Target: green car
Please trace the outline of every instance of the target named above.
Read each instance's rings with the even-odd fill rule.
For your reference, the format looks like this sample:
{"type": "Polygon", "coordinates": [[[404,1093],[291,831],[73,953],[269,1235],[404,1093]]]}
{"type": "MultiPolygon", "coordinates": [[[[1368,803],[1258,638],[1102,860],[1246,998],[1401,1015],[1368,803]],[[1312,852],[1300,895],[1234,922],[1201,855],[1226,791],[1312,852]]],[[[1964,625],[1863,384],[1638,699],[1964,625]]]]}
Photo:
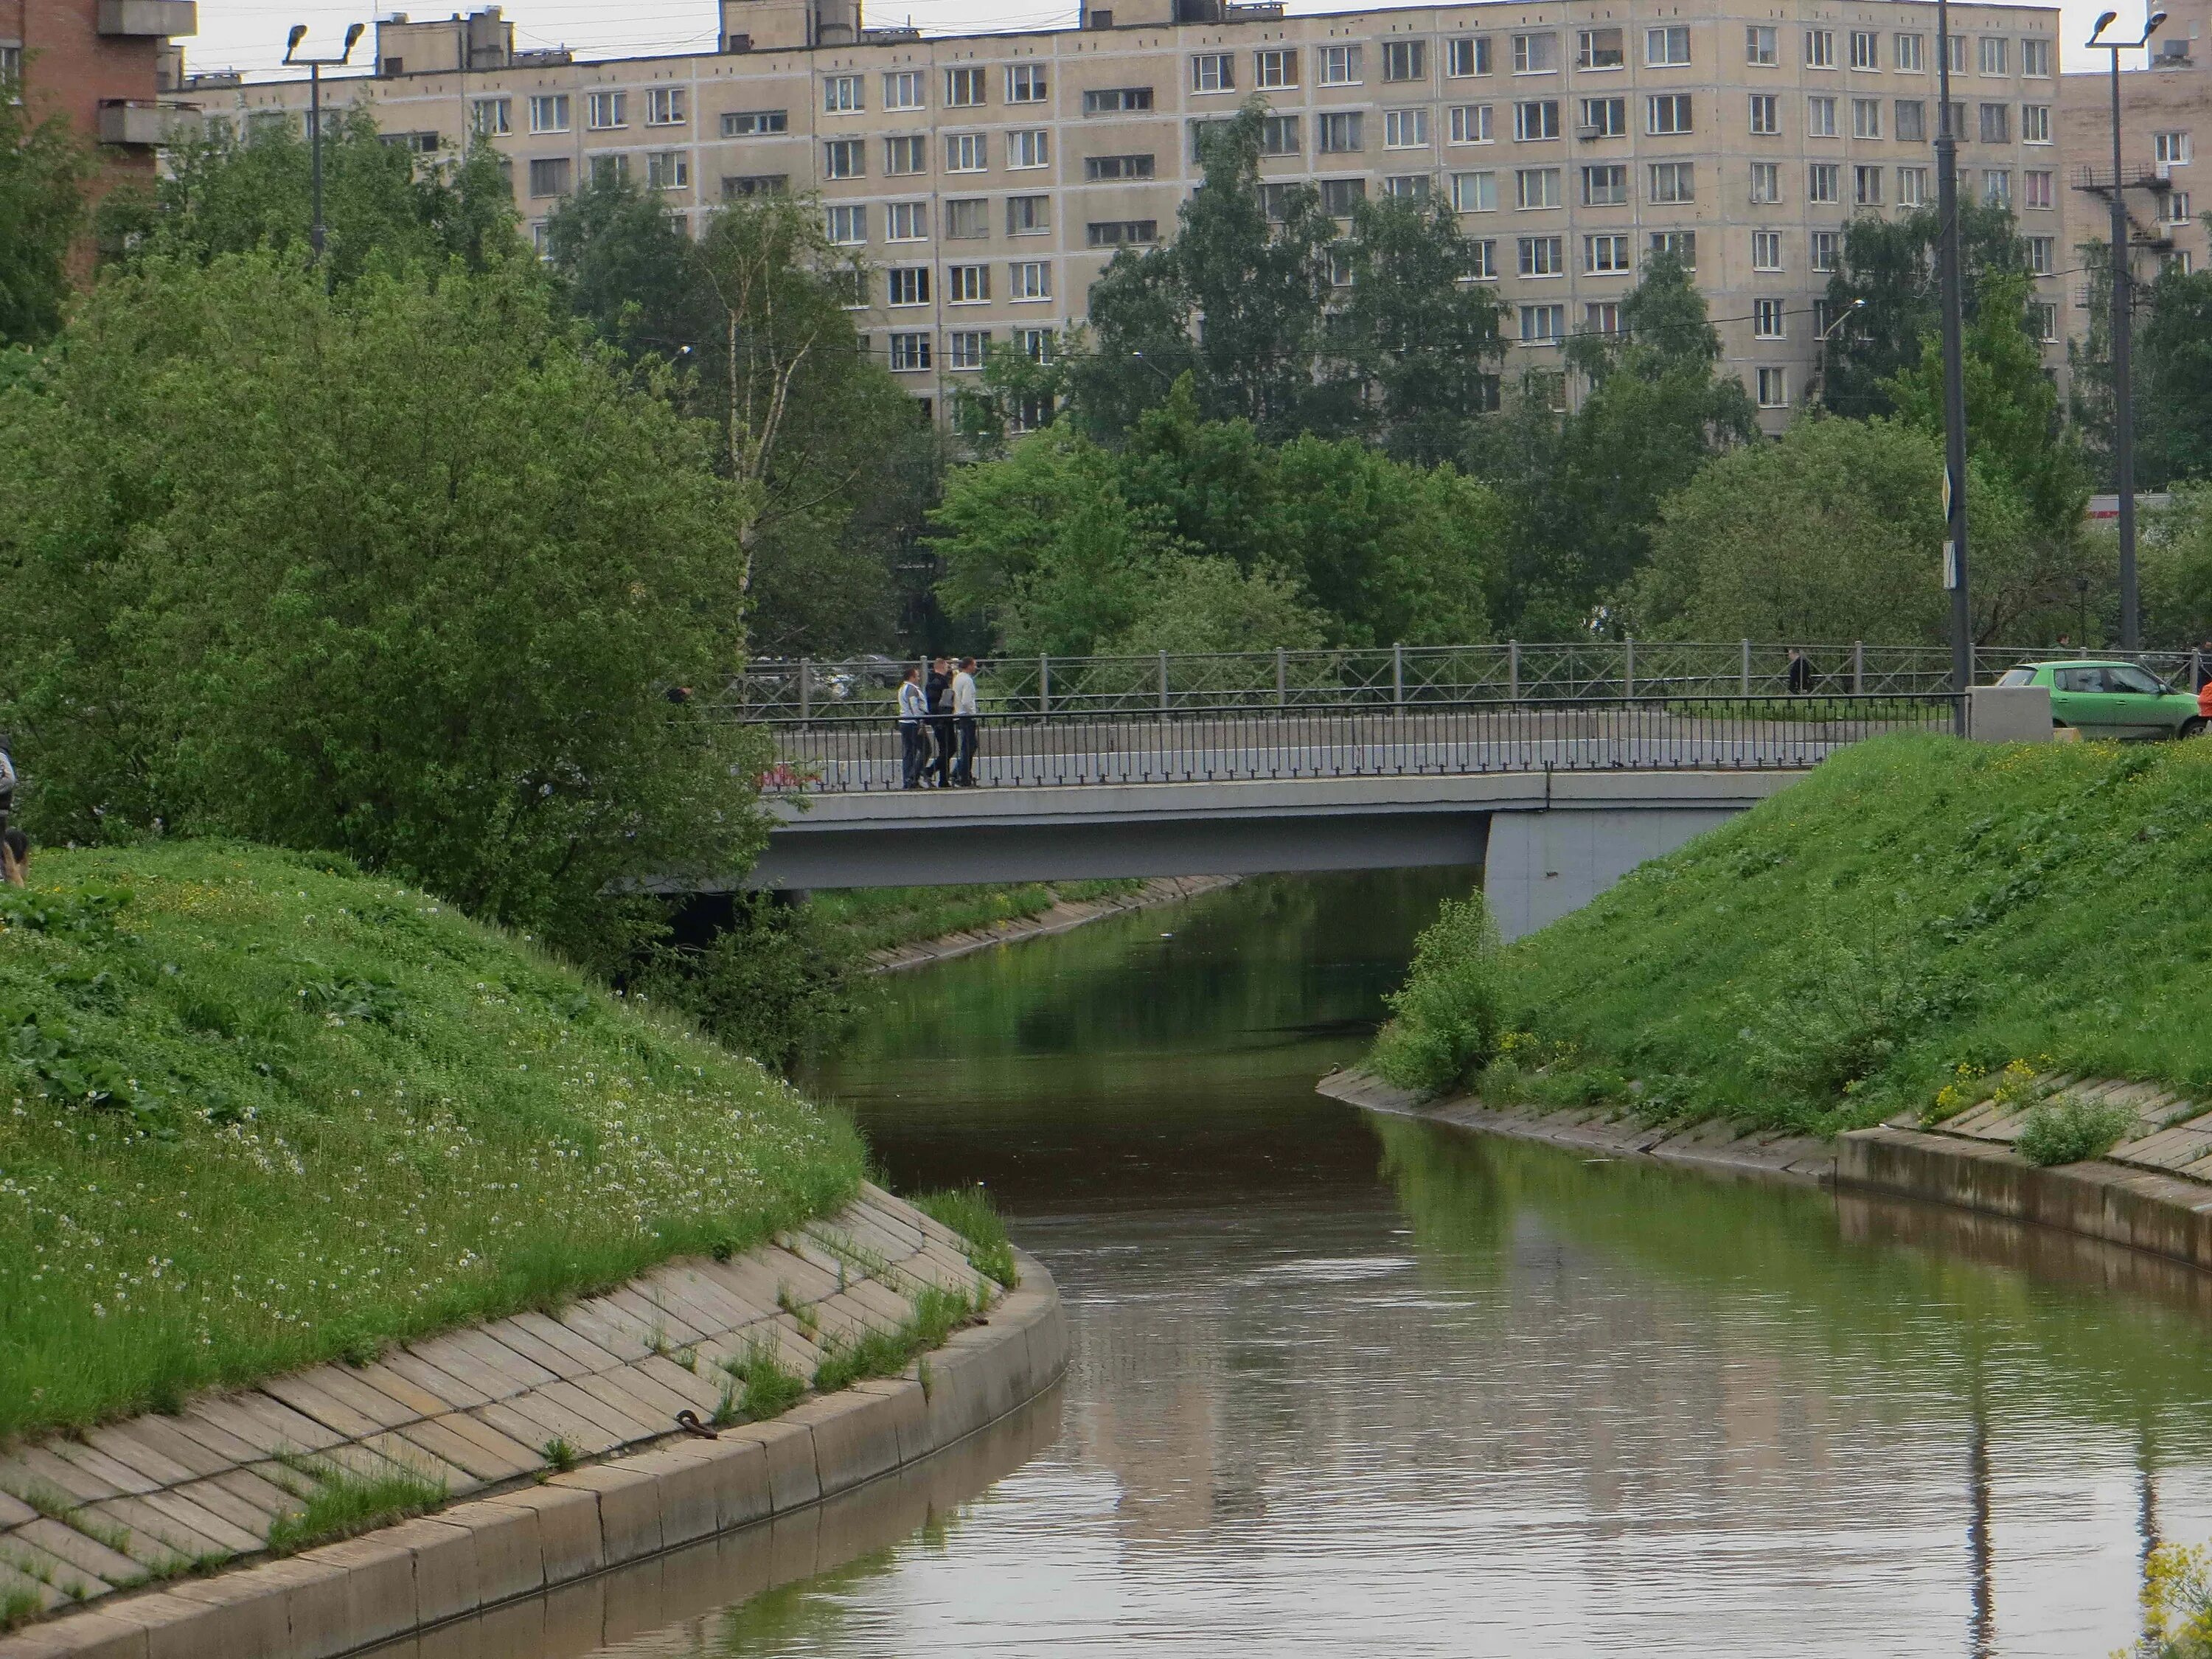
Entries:
{"type": "Polygon", "coordinates": [[[2053,726],[2078,728],[2085,738],[2130,740],[2195,737],[2207,727],[2194,696],[2171,688],[2148,670],[2130,662],[2069,659],[2020,665],[2003,673],[1996,683],[2001,686],[2042,686],[2051,689],[2053,726]]]}

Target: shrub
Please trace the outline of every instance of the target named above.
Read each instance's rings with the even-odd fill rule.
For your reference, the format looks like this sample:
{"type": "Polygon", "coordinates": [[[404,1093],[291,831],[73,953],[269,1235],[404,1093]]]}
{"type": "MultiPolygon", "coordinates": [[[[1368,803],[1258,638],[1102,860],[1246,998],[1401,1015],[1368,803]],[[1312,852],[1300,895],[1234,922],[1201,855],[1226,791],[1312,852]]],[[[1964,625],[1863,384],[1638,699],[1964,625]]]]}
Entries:
{"type": "Polygon", "coordinates": [[[2068,1099],[2059,1103],[2040,1102],[2028,1110],[2015,1146],[2021,1156],[2038,1166],[2048,1167],[2080,1162],[2101,1156],[2136,1127],[2136,1114],[2124,1106],[2068,1099]]]}
{"type": "Polygon", "coordinates": [[[1388,999],[1395,1018],[1382,1029],[1370,1058],[1371,1067],[1385,1082],[1431,1096],[1459,1084],[1488,1064],[1495,1055],[1503,1026],[1504,975],[1498,938],[1481,893],[1443,905],[1437,920],[1420,935],[1406,986],[1388,999]]]}
{"type": "Polygon", "coordinates": [[[1006,1226],[987,1190],[980,1184],[963,1188],[945,1190],[920,1195],[910,1200],[922,1212],[962,1237],[966,1243],[966,1255],[972,1267],[1008,1289],[1018,1287],[1020,1278],[1006,1226]]]}

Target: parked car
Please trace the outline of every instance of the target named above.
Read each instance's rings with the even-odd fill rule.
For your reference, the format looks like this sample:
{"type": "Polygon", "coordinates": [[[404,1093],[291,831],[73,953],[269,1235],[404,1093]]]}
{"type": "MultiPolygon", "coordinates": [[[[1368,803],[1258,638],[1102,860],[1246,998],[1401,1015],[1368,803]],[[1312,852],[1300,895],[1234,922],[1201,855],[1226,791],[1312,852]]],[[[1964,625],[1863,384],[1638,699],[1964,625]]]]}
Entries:
{"type": "Polygon", "coordinates": [[[2196,737],[2207,728],[2195,696],[2174,689],[2140,665],[2125,661],[2066,659],[2019,665],[2003,673],[1996,683],[2002,686],[2043,686],[2051,690],[2053,725],[2078,728],[2085,738],[2112,739],[2153,739],[2196,737]]]}

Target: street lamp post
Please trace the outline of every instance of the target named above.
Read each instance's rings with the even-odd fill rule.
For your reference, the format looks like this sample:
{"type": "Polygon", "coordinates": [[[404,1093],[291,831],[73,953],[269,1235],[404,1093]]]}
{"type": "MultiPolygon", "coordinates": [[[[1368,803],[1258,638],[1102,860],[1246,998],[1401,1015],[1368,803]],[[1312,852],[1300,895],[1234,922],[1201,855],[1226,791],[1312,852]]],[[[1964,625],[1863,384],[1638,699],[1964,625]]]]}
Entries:
{"type": "Polygon", "coordinates": [[[2112,289],[2110,306],[2114,398],[2114,453],[2118,520],[2121,647],[2129,653],[2140,649],[2140,603],[2136,554],[2131,381],[2131,278],[2130,266],[2130,226],[2125,205],[2122,151],[2120,52],[2144,47],[2166,19],[2164,11],[2150,14],[2141,38],[2132,42],[2102,39],[2118,13],[2106,10],[2098,20],[2087,46],[2109,52],[2113,171],[2111,198],[2112,289]]]}
{"type": "Polygon", "coordinates": [[[1820,336],[1818,365],[1820,403],[1825,410],[1831,403],[1827,384],[1829,342],[1842,326],[1867,305],[1865,298],[1855,298],[1841,314],[1831,322],[1820,336]]]}
{"type": "Polygon", "coordinates": [[[310,128],[312,210],[310,240],[313,263],[320,265],[325,245],[320,75],[322,67],[344,65],[365,30],[365,25],[358,22],[350,25],[344,37],[343,51],[336,57],[303,58],[297,52],[307,32],[307,25],[295,25],[289,33],[283,63],[287,65],[305,65],[310,68],[310,128]]]}
{"type": "Polygon", "coordinates": [[[1973,674],[1968,564],[1966,429],[1962,357],[1962,301],[1956,152],[1950,82],[1951,51],[1947,0],[1938,0],[1939,91],[1939,131],[1936,146],[1938,167],[1940,231],[1938,246],[1946,441],[1944,582],[1951,595],[1951,625],[1956,729],[1965,736],[1967,696],[1973,674]]]}

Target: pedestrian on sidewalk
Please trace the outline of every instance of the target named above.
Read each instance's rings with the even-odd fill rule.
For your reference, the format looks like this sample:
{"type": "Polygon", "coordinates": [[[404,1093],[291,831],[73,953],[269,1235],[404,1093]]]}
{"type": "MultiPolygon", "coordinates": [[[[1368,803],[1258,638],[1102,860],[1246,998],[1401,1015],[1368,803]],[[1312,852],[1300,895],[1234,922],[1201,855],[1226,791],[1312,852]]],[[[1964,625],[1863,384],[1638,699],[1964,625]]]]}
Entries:
{"type": "Polygon", "coordinates": [[[1814,689],[1814,675],[1812,665],[1801,647],[1790,647],[1787,686],[1789,692],[1794,696],[1809,695],[1814,689]]]}
{"type": "Polygon", "coordinates": [[[933,779],[938,787],[950,787],[955,729],[951,704],[951,672],[950,658],[939,655],[933,659],[931,670],[924,686],[930,731],[937,749],[933,760],[925,767],[925,777],[933,779]]]}
{"type": "Polygon", "coordinates": [[[952,770],[952,783],[958,787],[975,787],[974,767],[979,744],[978,702],[975,678],[977,667],[975,658],[964,658],[951,683],[951,705],[957,727],[957,757],[952,770]]]}
{"type": "Polygon", "coordinates": [[[928,711],[919,666],[906,668],[898,692],[898,729],[901,740],[902,789],[920,788],[921,776],[929,762],[929,743],[923,721],[928,711]]]}

